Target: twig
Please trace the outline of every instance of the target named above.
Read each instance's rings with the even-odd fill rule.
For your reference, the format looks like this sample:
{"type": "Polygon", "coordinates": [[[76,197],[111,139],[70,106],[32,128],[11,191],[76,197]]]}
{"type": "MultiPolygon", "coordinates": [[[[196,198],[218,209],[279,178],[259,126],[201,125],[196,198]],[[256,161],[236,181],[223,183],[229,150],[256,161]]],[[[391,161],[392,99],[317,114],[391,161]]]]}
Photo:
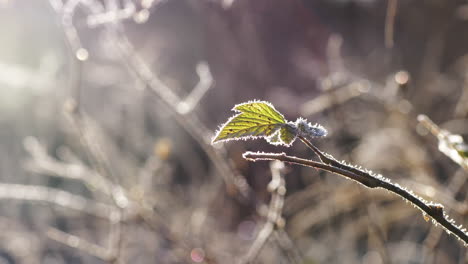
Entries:
{"type": "Polygon", "coordinates": [[[290,263],[304,263],[304,261],[298,249],[284,229],[276,229],[273,234],[276,241],[280,247],[290,259],[290,263]]]}
{"type": "Polygon", "coordinates": [[[395,18],[397,10],[397,1],[399,0],[388,0],[387,12],[386,16],[385,25],[385,44],[386,48],[392,48],[394,44],[394,30],[395,18]]]}
{"type": "Polygon", "coordinates": [[[360,96],[365,93],[369,92],[370,88],[370,84],[365,81],[357,80],[359,81],[354,81],[341,87],[318,96],[302,105],[300,110],[301,114],[305,116],[309,116],[323,111],[328,108],[333,107],[331,106],[341,105],[347,101],[360,96]]]}
{"type": "Polygon", "coordinates": [[[464,246],[468,246],[468,234],[462,226],[456,226],[454,221],[447,218],[442,205],[428,202],[408,191],[397,184],[391,183],[390,180],[380,175],[375,175],[370,172],[365,172],[341,163],[324,155],[321,151],[314,147],[325,159],[327,161],[331,161],[332,164],[326,164],[310,160],[303,159],[291,156],[288,156],[284,153],[272,153],[248,152],[244,153],[243,157],[251,161],[264,160],[276,160],[310,167],[330,172],[358,182],[369,188],[382,188],[394,193],[410,202],[421,210],[425,214],[431,216],[433,220],[464,242],[464,246]],[[339,166],[334,166],[337,162],[339,166]]]}
{"type": "Polygon", "coordinates": [[[112,262],[114,258],[112,253],[107,249],[85,240],[77,236],[66,233],[55,228],[50,227],[47,232],[47,236],[51,239],[66,245],[72,248],[75,248],[82,251],[87,253],[90,255],[98,258],[108,262],[112,262]]]}
{"type": "MultiPolygon", "coordinates": [[[[338,190],[332,193],[329,199],[335,203],[334,210],[331,215],[326,210],[329,205],[325,203],[316,203],[312,206],[305,208],[301,212],[297,213],[290,217],[288,222],[290,227],[289,232],[292,237],[299,237],[313,227],[322,226],[326,225],[327,222],[332,222],[339,218],[344,214],[352,213],[356,208],[366,202],[366,198],[358,193],[359,188],[352,188],[348,185],[346,188],[338,187],[338,190]],[[354,193],[349,196],[346,193],[336,194],[336,192],[344,192],[348,190],[354,193]]],[[[385,203],[389,202],[385,210],[381,211],[380,219],[382,227],[387,227],[394,223],[406,218],[413,214],[415,211],[397,204],[393,203],[393,199],[389,199],[389,193],[384,194],[382,192],[377,196],[380,201],[385,203]]],[[[352,231],[354,237],[359,237],[364,235],[368,230],[370,220],[368,216],[362,216],[350,223],[352,231]],[[360,226],[355,223],[363,223],[360,226]]]]}
{"type": "Polygon", "coordinates": [[[122,220],[123,208],[118,208],[121,209],[115,212],[111,218],[110,230],[109,234],[108,243],[109,243],[108,250],[110,254],[111,258],[109,262],[113,264],[116,263],[120,263],[121,259],[121,250],[123,242],[124,234],[124,229],[123,231],[124,226],[122,224],[122,220]]]}
{"type": "Polygon", "coordinates": [[[35,137],[28,137],[24,139],[24,149],[30,154],[31,159],[25,162],[25,168],[29,171],[38,174],[45,174],[53,176],[82,181],[85,184],[89,186],[91,190],[98,190],[107,195],[112,195],[113,184],[107,179],[99,174],[95,171],[80,163],[66,163],[49,156],[46,149],[35,137]]]}
{"type": "Polygon", "coordinates": [[[117,207],[122,208],[129,206],[130,200],[124,187],[120,184],[114,169],[110,164],[109,160],[102,147],[104,139],[98,125],[83,111],[77,112],[75,110],[76,105],[73,100],[70,99],[66,104],[65,109],[67,116],[74,127],[75,125],[75,131],[83,149],[87,155],[90,162],[99,175],[101,175],[104,179],[108,179],[107,183],[111,184],[107,188],[110,193],[113,200],[117,207]]]}
{"type": "Polygon", "coordinates": [[[213,78],[210,71],[208,64],[205,62],[199,62],[196,67],[196,72],[199,77],[199,81],[195,87],[192,90],[189,95],[187,95],[185,99],[178,104],[177,109],[179,113],[184,114],[191,112],[198,104],[204,95],[212,86],[213,82],[213,78]]]}
{"type": "MultiPolygon", "coordinates": [[[[424,244],[424,251],[425,251],[423,264],[429,261],[425,260],[430,257],[431,253],[433,253],[436,247],[440,240],[442,233],[442,229],[437,229],[432,226],[428,234],[422,244],[424,244]]],[[[463,188],[466,178],[462,169],[459,169],[455,174],[450,180],[447,185],[448,190],[453,196],[451,197],[455,200],[454,196],[463,188]]]]}
{"type": "Polygon", "coordinates": [[[99,25],[110,23],[115,23],[115,22],[133,18],[136,13],[136,8],[134,4],[130,2],[123,7],[121,9],[117,8],[114,10],[107,10],[101,13],[96,14],[92,14],[87,17],[87,25],[90,27],[96,27],[99,25]]]}
{"type": "Polygon", "coordinates": [[[285,182],[282,176],[280,170],[284,167],[283,163],[277,161],[271,163],[270,168],[272,175],[272,179],[268,186],[268,191],[272,192],[272,195],[268,210],[267,217],[267,221],[259,232],[257,236],[246,255],[239,261],[239,264],[243,264],[252,263],[256,258],[265,244],[273,233],[275,228],[280,228],[284,227],[284,220],[281,216],[284,203],[284,196],[286,192],[285,182]]]}
{"type": "Polygon", "coordinates": [[[126,65],[135,76],[139,80],[144,83],[147,90],[156,95],[159,100],[166,106],[166,110],[173,115],[174,119],[193,137],[211,160],[212,160],[215,167],[228,185],[234,187],[244,201],[251,201],[253,197],[252,191],[249,187],[246,181],[223,157],[219,150],[212,147],[208,131],[198,117],[193,112],[187,113],[180,112],[177,108],[180,102],[179,97],[156,76],[152,72],[150,68],[134,49],[132,44],[127,37],[118,26],[114,26],[108,28],[115,41],[112,41],[116,44],[122,58],[122,63],[126,65]]]}
{"type": "Polygon", "coordinates": [[[87,199],[78,195],[75,195],[65,191],[53,188],[41,186],[32,185],[12,184],[0,183],[0,199],[13,200],[18,200],[36,202],[49,203],[70,209],[86,213],[91,215],[109,220],[110,215],[117,209],[112,206],[87,199]]]}
{"type": "Polygon", "coordinates": [[[460,166],[468,173],[468,158],[463,157],[459,152],[464,145],[463,138],[459,135],[452,134],[448,131],[437,126],[430,118],[425,115],[418,115],[418,121],[427,129],[438,139],[439,143],[438,150],[451,159],[460,166]]]}

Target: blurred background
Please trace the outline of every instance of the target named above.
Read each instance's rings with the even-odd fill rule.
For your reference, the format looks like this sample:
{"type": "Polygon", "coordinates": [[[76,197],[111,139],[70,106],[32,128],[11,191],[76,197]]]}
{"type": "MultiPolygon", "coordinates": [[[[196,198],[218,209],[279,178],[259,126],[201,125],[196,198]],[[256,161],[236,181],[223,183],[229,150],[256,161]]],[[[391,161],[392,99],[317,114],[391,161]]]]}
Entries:
{"type": "Polygon", "coordinates": [[[314,0],[52,0],[48,1],[0,0],[0,205],[0,263],[415,263],[468,263],[468,250],[455,237],[426,221],[419,210],[383,189],[372,190],[334,175],[303,167],[246,161],[241,157],[244,151],[275,151],[305,158],[315,158],[310,150],[297,141],[291,148],[269,146],[263,139],[211,145],[211,138],[218,127],[233,114],[230,110],[235,104],[255,99],[268,100],[291,121],[300,116],[321,124],[329,130],[329,137],[313,142],[325,152],[380,173],[430,201],[439,202],[458,224],[468,225],[468,163],[462,140],[468,133],[468,2],[435,0],[314,0]],[[267,188],[273,174],[282,179],[278,189],[267,188]],[[420,123],[416,118],[421,114],[428,116],[442,131],[428,121],[420,123]]]}

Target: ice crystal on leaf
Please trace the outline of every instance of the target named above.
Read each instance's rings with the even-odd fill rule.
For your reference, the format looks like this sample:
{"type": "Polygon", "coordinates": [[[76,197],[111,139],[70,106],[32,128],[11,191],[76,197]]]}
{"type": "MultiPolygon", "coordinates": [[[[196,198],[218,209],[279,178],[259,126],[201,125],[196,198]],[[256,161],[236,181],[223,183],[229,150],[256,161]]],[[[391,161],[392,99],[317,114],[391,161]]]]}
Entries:
{"type": "Polygon", "coordinates": [[[298,136],[303,136],[308,138],[321,137],[325,136],[327,132],[320,124],[312,125],[304,119],[300,118],[295,122],[288,122],[281,113],[276,110],[269,102],[261,101],[251,101],[249,102],[240,104],[235,106],[232,110],[238,113],[232,117],[224,124],[219,129],[212,141],[214,143],[232,140],[247,139],[253,139],[261,137],[265,138],[269,144],[290,146],[298,136]]]}
{"type": "Polygon", "coordinates": [[[301,136],[303,136],[307,138],[317,138],[324,137],[327,135],[327,131],[324,127],[319,124],[312,125],[309,121],[308,123],[307,120],[302,118],[298,118],[295,123],[297,128],[298,128],[299,134],[301,136]]]}

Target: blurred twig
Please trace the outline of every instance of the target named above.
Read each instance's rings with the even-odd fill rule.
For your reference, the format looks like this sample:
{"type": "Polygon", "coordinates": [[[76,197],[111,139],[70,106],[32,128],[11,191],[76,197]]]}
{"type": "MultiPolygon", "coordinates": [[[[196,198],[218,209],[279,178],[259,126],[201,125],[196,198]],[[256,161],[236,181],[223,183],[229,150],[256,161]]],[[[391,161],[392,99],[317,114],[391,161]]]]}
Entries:
{"type": "Polygon", "coordinates": [[[47,236],[52,239],[68,246],[82,251],[87,253],[92,256],[99,258],[107,262],[112,263],[115,258],[112,252],[107,249],[87,241],[77,236],[66,233],[55,228],[49,228],[47,231],[47,236]]]}
{"type": "Polygon", "coordinates": [[[388,48],[392,48],[394,44],[394,37],[395,17],[396,17],[398,0],[388,0],[387,12],[386,16],[385,25],[385,46],[388,48]]]}
{"type": "Polygon", "coordinates": [[[370,88],[370,83],[366,80],[352,82],[344,86],[323,94],[313,99],[302,105],[301,110],[300,109],[302,115],[307,116],[324,111],[324,110],[333,106],[340,105],[349,100],[360,96],[364,93],[369,92],[370,88]]]}
{"type": "Polygon", "coordinates": [[[273,236],[274,238],[278,244],[280,248],[288,258],[291,264],[292,263],[304,263],[304,261],[301,253],[297,247],[293,242],[288,234],[284,229],[285,228],[278,228],[274,231],[273,236]]]}
{"type": "MultiPolygon", "coordinates": [[[[165,110],[172,114],[175,119],[199,144],[211,160],[216,168],[229,186],[234,186],[241,198],[247,201],[253,199],[252,191],[249,187],[246,181],[223,157],[219,149],[212,148],[210,134],[195,113],[191,112],[182,112],[177,107],[181,102],[178,96],[157,77],[135,50],[133,46],[121,29],[116,26],[108,28],[121,54],[123,64],[127,65],[131,72],[135,74],[136,78],[145,84],[148,90],[155,94],[165,106],[165,110]]],[[[204,81],[201,75],[200,80],[204,81]]]]}
{"type": "Polygon", "coordinates": [[[464,143],[463,138],[459,135],[453,134],[446,130],[440,128],[430,119],[424,115],[418,115],[418,121],[434,135],[439,140],[439,144],[438,149],[447,156],[460,166],[468,173],[468,145],[464,143]]]}
{"type": "Polygon", "coordinates": [[[272,195],[267,214],[267,220],[264,226],[262,227],[253,243],[244,257],[238,262],[241,264],[253,263],[263,247],[270,237],[276,228],[282,229],[285,224],[284,220],[282,217],[282,210],[284,203],[284,196],[286,192],[285,181],[281,174],[281,171],[284,166],[280,161],[273,161],[270,165],[272,179],[268,185],[268,191],[272,193],[272,195]]]}
{"type": "Polygon", "coordinates": [[[0,199],[5,199],[36,202],[45,202],[60,206],[65,208],[87,213],[87,214],[106,219],[109,219],[117,209],[112,206],[95,201],[61,190],[53,188],[35,185],[10,184],[0,183],[0,199]]]}
{"type": "Polygon", "coordinates": [[[26,162],[25,166],[28,170],[37,174],[46,174],[69,179],[79,180],[83,182],[93,189],[101,191],[107,195],[112,195],[113,184],[107,179],[103,177],[99,174],[80,163],[65,163],[55,159],[48,155],[44,146],[34,137],[29,137],[24,140],[25,148],[31,156],[30,160],[26,162]]]}

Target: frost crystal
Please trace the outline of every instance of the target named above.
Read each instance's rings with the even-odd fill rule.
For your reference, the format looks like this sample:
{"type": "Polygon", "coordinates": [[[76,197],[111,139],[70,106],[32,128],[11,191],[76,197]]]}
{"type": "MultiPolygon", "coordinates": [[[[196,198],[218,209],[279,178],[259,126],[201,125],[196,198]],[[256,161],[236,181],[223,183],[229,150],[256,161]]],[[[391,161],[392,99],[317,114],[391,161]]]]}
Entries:
{"type": "Polygon", "coordinates": [[[298,118],[295,123],[298,130],[298,131],[299,136],[302,136],[308,138],[317,138],[324,137],[327,135],[327,131],[324,127],[319,124],[312,125],[309,121],[308,123],[307,120],[302,118],[298,118]]]}

